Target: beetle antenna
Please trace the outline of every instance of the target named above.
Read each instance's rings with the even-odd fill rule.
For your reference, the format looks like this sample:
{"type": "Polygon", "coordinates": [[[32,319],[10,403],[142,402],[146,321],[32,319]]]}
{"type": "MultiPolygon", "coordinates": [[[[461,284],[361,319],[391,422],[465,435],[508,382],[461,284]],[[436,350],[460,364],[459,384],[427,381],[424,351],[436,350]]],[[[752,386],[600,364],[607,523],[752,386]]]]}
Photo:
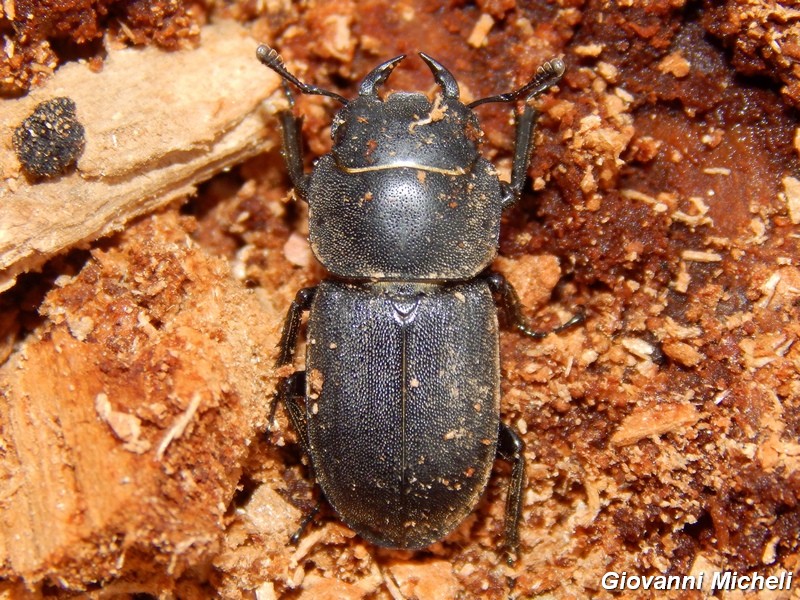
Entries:
{"type": "Polygon", "coordinates": [[[260,45],[257,49],[257,57],[260,62],[274,71],[283,79],[291,83],[299,89],[302,93],[314,95],[321,95],[330,97],[338,101],[344,105],[348,103],[347,99],[336,93],[316,86],[304,83],[291,73],[287,69],[282,59],[276,50],[265,45],[260,45]]]}
{"type": "Polygon", "coordinates": [[[512,102],[527,94],[526,102],[536,99],[552,87],[557,84],[564,74],[566,68],[562,58],[554,58],[540,66],[531,81],[522,87],[514,91],[477,100],[467,105],[471,109],[484,103],[497,102],[512,102]]]}

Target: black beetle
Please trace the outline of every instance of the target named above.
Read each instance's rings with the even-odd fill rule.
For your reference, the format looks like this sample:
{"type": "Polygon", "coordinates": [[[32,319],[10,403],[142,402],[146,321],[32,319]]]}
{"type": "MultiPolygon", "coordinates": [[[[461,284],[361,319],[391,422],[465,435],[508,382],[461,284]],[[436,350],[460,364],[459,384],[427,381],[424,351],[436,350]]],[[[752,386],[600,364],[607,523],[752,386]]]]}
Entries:
{"type": "MultiPolygon", "coordinates": [[[[395,92],[382,100],[377,90],[404,56],[384,62],[365,77],[354,101],[304,82],[290,74],[276,51],[260,45],[257,58],[281,76],[291,107],[294,102],[286,81],[304,93],[330,96],[344,105],[332,122],[333,149],[317,161],[311,173],[304,173],[300,137],[300,120],[289,111],[282,111],[283,153],[297,196],[308,202],[310,242],[314,253],[333,278],[299,292],[288,313],[279,347],[278,368],[291,363],[303,312],[308,311],[306,368],[280,381],[271,408],[282,401],[323,494],[344,522],[367,540],[384,547],[423,548],[447,535],[472,511],[485,489],[496,455],[513,463],[505,516],[505,543],[511,559],[516,556],[524,474],[523,444],[516,431],[499,420],[500,373],[497,311],[521,333],[537,339],[551,333],[531,330],[522,315],[516,293],[501,275],[487,270],[497,251],[501,211],[520,197],[530,156],[533,127],[538,114],[530,103],[559,81],[565,69],[560,58],[544,64],[528,84],[512,92],[462,104],[454,75],[429,56],[420,53],[441,90],[433,102],[420,93],[395,92]],[[516,145],[510,184],[500,182],[492,165],[477,150],[482,132],[473,108],[487,102],[510,102],[525,97],[525,106],[516,123],[516,145]]],[[[581,320],[580,315],[552,331],[558,331],[581,320]]],[[[306,517],[294,541],[316,511],[306,517]]]]}

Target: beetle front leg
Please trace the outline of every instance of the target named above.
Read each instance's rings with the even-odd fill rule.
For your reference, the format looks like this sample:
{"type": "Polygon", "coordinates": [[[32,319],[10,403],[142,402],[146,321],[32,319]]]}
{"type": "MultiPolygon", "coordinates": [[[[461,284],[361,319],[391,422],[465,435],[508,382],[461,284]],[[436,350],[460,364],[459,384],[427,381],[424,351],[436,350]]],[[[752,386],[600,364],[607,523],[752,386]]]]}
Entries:
{"type": "Polygon", "coordinates": [[[518,554],[519,542],[519,524],[522,506],[522,493],[525,477],[524,443],[516,431],[509,426],[501,422],[499,431],[497,453],[498,457],[511,463],[512,467],[511,477],[507,493],[504,523],[504,544],[507,555],[507,560],[510,565],[514,563],[518,554]]]}
{"type": "MultiPolygon", "coordinates": [[[[533,80],[526,86],[517,91],[507,95],[508,101],[522,93],[528,94],[525,100],[525,106],[522,113],[516,117],[516,127],[515,146],[510,183],[503,186],[504,200],[509,204],[516,202],[521,195],[527,175],[527,170],[530,160],[533,146],[532,142],[534,129],[540,113],[530,104],[559,82],[564,72],[563,60],[555,59],[541,66],[533,80]]],[[[504,98],[503,94],[497,98],[504,98]]]]}
{"type": "Polygon", "coordinates": [[[281,153],[283,157],[297,197],[307,202],[307,191],[309,176],[304,170],[303,154],[301,136],[302,118],[296,117],[292,111],[295,105],[294,95],[286,82],[284,80],[283,87],[289,108],[278,113],[282,132],[282,142],[281,153]]]}
{"type": "Polygon", "coordinates": [[[282,152],[288,172],[298,198],[307,202],[307,193],[309,174],[304,172],[303,153],[300,132],[302,123],[302,119],[294,116],[291,110],[283,110],[278,115],[281,123],[282,135],[282,152]]]}
{"type": "Polygon", "coordinates": [[[526,103],[522,114],[516,117],[516,136],[511,178],[509,184],[502,184],[505,204],[509,205],[518,201],[522,193],[527,176],[527,168],[529,164],[533,147],[532,141],[535,124],[538,119],[539,113],[536,109],[526,103]]]}
{"type": "Polygon", "coordinates": [[[558,333],[585,320],[584,312],[579,312],[563,324],[547,331],[540,331],[531,329],[527,320],[522,312],[522,305],[515,290],[502,274],[495,272],[488,272],[487,281],[496,299],[500,311],[506,324],[513,327],[522,334],[532,338],[541,339],[553,333],[558,333]]]}

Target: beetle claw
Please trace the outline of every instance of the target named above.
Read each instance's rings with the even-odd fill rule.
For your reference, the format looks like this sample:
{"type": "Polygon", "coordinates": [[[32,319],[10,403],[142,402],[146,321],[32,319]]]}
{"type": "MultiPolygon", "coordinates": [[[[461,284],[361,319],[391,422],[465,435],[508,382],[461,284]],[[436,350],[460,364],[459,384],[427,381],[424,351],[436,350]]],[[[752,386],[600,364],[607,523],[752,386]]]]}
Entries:
{"type": "Polygon", "coordinates": [[[319,512],[321,507],[321,502],[318,501],[312,510],[304,515],[296,531],[290,536],[289,541],[290,545],[297,545],[305,532],[308,526],[313,520],[319,512]]]}
{"type": "Polygon", "coordinates": [[[507,548],[505,552],[506,556],[506,562],[508,565],[513,567],[517,561],[518,557],[518,552],[514,549],[507,548]]]}

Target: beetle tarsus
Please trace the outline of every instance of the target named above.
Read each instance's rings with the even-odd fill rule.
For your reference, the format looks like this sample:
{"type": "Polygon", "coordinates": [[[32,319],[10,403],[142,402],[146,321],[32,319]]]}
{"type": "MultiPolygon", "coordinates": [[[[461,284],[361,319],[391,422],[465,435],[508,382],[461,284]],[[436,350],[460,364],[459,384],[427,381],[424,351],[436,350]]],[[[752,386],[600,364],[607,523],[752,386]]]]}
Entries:
{"type": "Polygon", "coordinates": [[[321,501],[317,501],[316,505],[307,513],[303,517],[297,529],[289,538],[289,544],[293,545],[297,545],[304,534],[308,526],[313,520],[319,512],[321,507],[321,501]]]}

